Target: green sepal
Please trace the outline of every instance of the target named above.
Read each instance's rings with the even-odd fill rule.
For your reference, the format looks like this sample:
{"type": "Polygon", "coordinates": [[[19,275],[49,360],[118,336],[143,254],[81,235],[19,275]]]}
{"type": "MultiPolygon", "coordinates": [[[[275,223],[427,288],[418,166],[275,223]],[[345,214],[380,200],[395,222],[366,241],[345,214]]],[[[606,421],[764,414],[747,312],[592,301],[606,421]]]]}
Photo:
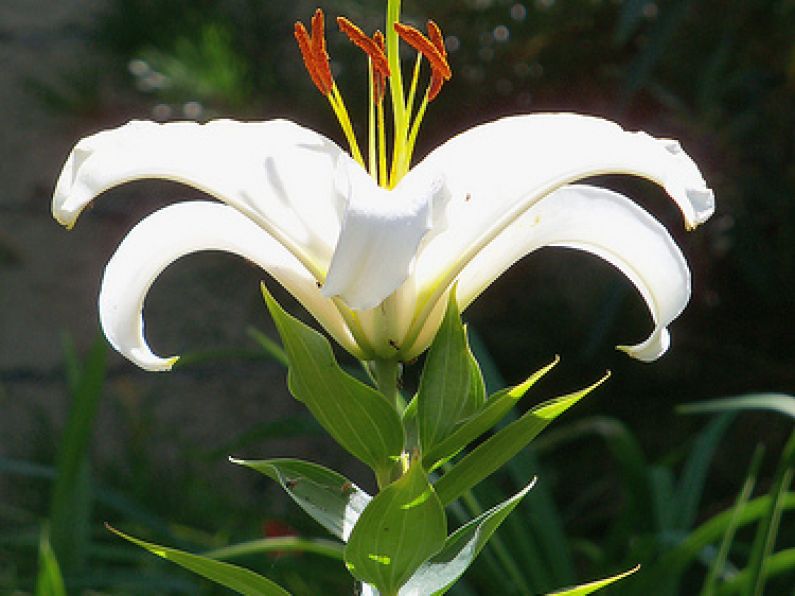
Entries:
{"type": "Polygon", "coordinates": [[[262,285],[263,296],[284,345],[288,360],[288,388],[294,397],[305,404],[321,425],[345,449],[373,469],[377,475],[386,475],[402,452],[404,435],[400,417],[384,395],[343,371],[336,362],[331,346],[325,337],[286,312],[262,285]]]}
{"type": "Polygon", "coordinates": [[[454,288],[450,294],[444,318],[430,347],[422,373],[417,394],[417,417],[420,442],[423,451],[432,450],[438,443],[446,438],[456,425],[476,412],[483,402],[485,393],[481,374],[467,343],[466,330],[460,319],[454,288]]]}
{"type": "Polygon", "coordinates": [[[144,541],[121,532],[106,524],[108,530],[162,558],[170,561],[186,569],[246,596],[290,596],[289,592],[274,582],[247,569],[228,563],[219,561],[202,556],[144,541]]]}
{"type": "Polygon", "coordinates": [[[465,420],[449,435],[430,450],[423,454],[423,463],[427,470],[432,471],[452,457],[472,441],[493,427],[503,418],[534,384],[559,362],[557,355],[555,360],[530,376],[523,383],[499,391],[492,395],[476,413],[465,420]]]}
{"type": "Polygon", "coordinates": [[[350,572],[358,579],[374,586],[383,594],[395,594],[405,581],[409,579],[421,564],[444,547],[446,536],[446,518],[444,509],[419,462],[415,460],[405,475],[384,488],[370,503],[360,517],[350,536],[345,552],[345,561],[350,572]]]}
{"type": "Polygon", "coordinates": [[[241,460],[229,458],[231,462],[246,466],[263,474],[280,484],[290,497],[311,517],[339,539],[347,541],[352,530],[362,512],[370,501],[371,496],[337,472],[316,464],[295,459],[241,460]]]}
{"type": "Polygon", "coordinates": [[[404,586],[399,594],[444,594],[470,566],[498,527],[520,502],[535,484],[534,480],[518,493],[475,518],[461,527],[448,537],[442,550],[421,565],[404,586]]]}
{"type": "Polygon", "coordinates": [[[488,439],[464,457],[435,483],[434,487],[442,503],[448,504],[498,469],[529,443],[557,417],[609,378],[609,374],[585,389],[547,401],[535,407],[488,439]]]}
{"type": "Polygon", "coordinates": [[[625,572],[604,579],[598,580],[570,588],[565,588],[551,593],[547,596],[585,596],[624,578],[634,573],[640,569],[640,565],[637,566],[625,572]]]}

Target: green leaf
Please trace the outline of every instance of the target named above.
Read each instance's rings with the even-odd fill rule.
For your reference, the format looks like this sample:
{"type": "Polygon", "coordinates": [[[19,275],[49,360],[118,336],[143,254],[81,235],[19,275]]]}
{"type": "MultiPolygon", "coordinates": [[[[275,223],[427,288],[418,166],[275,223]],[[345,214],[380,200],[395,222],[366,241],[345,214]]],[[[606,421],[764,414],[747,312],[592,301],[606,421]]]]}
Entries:
{"type": "Polygon", "coordinates": [[[557,356],[553,362],[539,370],[522,383],[513,387],[503,389],[490,397],[477,413],[465,420],[451,433],[430,450],[423,454],[423,463],[428,470],[433,470],[459,451],[472,441],[497,424],[513,407],[537,381],[560,361],[557,356]]]}
{"type": "Polygon", "coordinates": [[[739,528],[766,517],[774,504],[780,510],[795,510],[795,493],[784,493],[778,502],[770,495],[761,496],[751,500],[738,513],[733,506],[727,510],[713,516],[692,531],[679,543],[662,554],[652,567],[646,567],[646,572],[637,578],[637,593],[653,593],[655,589],[669,577],[681,574],[686,567],[698,558],[705,547],[719,541],[731,524],[739,528]]]}
{"type": "Polygon", "coordinates": [[[293,396],[304,403],[319,422],[341,446],[373,469],[377,475],[386,475],[402,452],[404,435],[400,418],[394,408],[381,393],[364,384],[342,370],[337,363],[328,340],[323,336],[284,311],[263,285],[262,290],[268,308],[283,342],[289,363],[288,386],[293,396]]]}
{"type": "Polygon", "coordinates": [[[344,560],[344,545],[336,541],[320,539],[303,538],[299,536],[282,536],[278,537],[258,539],[237,543],[202,553],[205,557],[218,560],[224,560],[266,553],[282,553],[289,552],[314,554],[342,561],[344,560]]]}
{"type": "Polygon", "coordinates": [[[711,564],[701,592],[701,596],[713,596],[718,586],[718,579],[723,573],[731,546],[737,529],[739,518],[748,502],[755,486],[763,458],[764,450],[763,445],[758,444],[755,450],[750,467],[742,488],[734,504],[730,521],[724,533],[720,548],[717,555],[711,564]]]}
{"type": "MultiPolygon", "coordinates": [[[[766,559],[764,569],[764,577],[768,580],[787,573],[791,573],[795,568],[795,548],[784,549],[772,554],[766,559]]],[[[750,569],[747,568],[738,572],[729,579],[719,588],[718,593],[721,596],[740,593],[748,585],[750,577],[750,569]]]]}
{"type": "Polygon", "coordinates": [[[288,359],[283,347],[269,337],[258,329],[253,327],[247,329],[248,335],[262,348],[264,352],[277,362],[286,368],[289,364],[288,359]]]}
{"type": "Polygon", "coordinates": [[[460,319],[454,289],[450,294],[445,316],[429,350],[422,373],[417,394],[417,415],[420,441],[423,451],[429,451],[439,442],[448,436],[452,429],[461,421],[476,412],[482,402],[484,389],[469,390],[473,381],[482,383],[481,371],[473,369],[473,361],[466,337],[466,331],[460,319]]]}
{"type": "Polygon", "coordinates": [[[435,483],[434,487],[442,503],[446,505],[498,469],[522,449],[556,418],[601,384],[609,377],[609,373],[600,380],[583,390],[550,400],[532,409],[481,444],[468,454],[435,483]]]}
{"type": "Polygon", "coordinates": [[[440,594],[445,592],[470,566],[496,530],[535,484],[535,479],[520,492],[477,517],[461,527],[448,537],[442,550],[421,565],[404,586],[399,594],[440,594]]]}
{"type": "Polygon", "coordinates": [[[777,412],[795,419],[795,397],[786,394],[770,393],[755,394],[722,398],[677,406],[677,412],[685,414],[694,414],[746,410],[767,410],[777,412]]]}
{"type": "Polygon", "coordinates": [[[766,576],[765,567],[768,559],[773,551],[780,522],[784,507],[785,497],[795,475],[795,430],[790,436],[782,452],[769,493],[771,500],[765,515],[761,519],[752,546],[748,568],[750,574],[747,589],[743,594],[758,596],[763,595],[766,576]]]}
{"type": "Polygon", "coordinates": [[[67,595],[57,558],[51,547],[48,535],[48,530],[44,527],[41,532],[39,544],[38,571],[35,592],[35,596],[65,596],[67,595]]]}
{"type": "Polygon", "coordinates": [[[105,340],[99,336],[94,342],[84,362],[80,363],[70,341],[64,341],[67,375],[71,399],[68,420],[59,444],[56,466],[57,473],[51,496],[49,538],[62,569],[67,574],[79,569],[84,565],[90,537],[89,524],[92,500],[90,465],[88,453],[105,378],[107,350],[105,340]]]}
{"type": "Polygon", "coordinates": [[[715,452],[727,429],[734,418],[733,414],[725,413],[711,421],[704,430],[700,432],[690,451],[673,498],[670,502],[673,513],[671,521],[674,529],[686,530],[691,527],[696,517],[707,474],[715,452]]]}
{"type": "Polygon", "coordinates": [[[160,557],[170,561],[184,568],[221,585],[236,591],[245,596],[290,596],[287,591],[274,582],[247,569],[227,563],[137,539],[111,527],[106,525],[110,531],[160,557]]]}
{"type": "MultiPolygon", "coordinates": [[[[467,349],[469,364],[470,377],[468,403],[473,404],[477,409],[481,408],[486,400],[486,390],[484,378],[478,362],[470,348],[467,342],[467,349]]],[[[465,325],[465,333],[468,328],[465,325]]]]}
{"type": "Polygon", "coordinates": [[[553,592],[548,596],[584,596],[592,593],[632,574],[640,569],[640,564],[634,568],[622,573],[615,575],[611,577],[570,588],[567,588],[553,592]]]}
{"type": "Polygon", "coordinates": [[[363,512],[354,528],[345,551],[345,559],[350,572],[359,580],[373,585],[385,596],[397,594],[398,590],[423,562],[442,549],[446,538],[446,519],[444,509],[419,462],[415,460],[405,475],[387,486],[374,498],[363,512]]]}
{"type": "Polygon", "coordinates": [[[244,460],[231,459],[232,462],[249,467],[269,477],[280,484],[292,499],[309,515],[335,536],[347,542],[353,527],[371,499],[370,495],[341,475],[320,465],[296,459],[244,460]]]}

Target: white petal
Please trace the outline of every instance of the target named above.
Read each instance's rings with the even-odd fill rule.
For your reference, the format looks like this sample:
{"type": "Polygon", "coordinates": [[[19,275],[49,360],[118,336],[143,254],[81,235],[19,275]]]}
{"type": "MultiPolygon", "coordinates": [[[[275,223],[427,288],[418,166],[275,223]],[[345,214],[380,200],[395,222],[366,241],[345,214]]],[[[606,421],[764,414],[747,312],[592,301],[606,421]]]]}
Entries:
{"type": "Polygon", "coordinates": [[[207,201],[197,201],[171,205],[156,212],[139,222],[126,236],[108,263],[103,278],[99,301],[100,319],[106,335],[112,346],[133,362],[147,370],[168,370],[177,359],[156,357],[145,341],[142,312],[145,297],[154,280],[168,265],[184,255],[203,250],[219,250],[234,253],[252,261],[264,269],[292,293],[341,345],[356,355],[359,351],[332,302],[321,296],[315,280],[285,248],[249,219],[228,206],[207,201]]]}
{"type": "Polygon", "coordinates": [[[327,296],[339,296],[351,309],[364,310],[375,307],[404,282],[410,273],[419,243],[431,226],[433,199],[443,184],[436,178],[429,180],[415,179],[415,185],[404,185],[398,190],[389,191],[378,187],[370,176],[358,165],[342,166],[338,175],[338,184],[349,199],[337,244],[323,288],[323,294],[327,296]]]}
{"type": "Polygon", "coordinates": [[[545,246],[560,246],[580,249],[599,256],[619,269],[637,288],[650,310],[656,328],[648,339],[637,345],[620,347],[632,356],[643,361],[651,361],[662,355],[668,348],[669,338],[666,326],[681,313],[690,298],[690,273],[681,252],[665,228],[647,212],[619,193],[591,186],[574,185],[564,187],[547,196],[516,220],[489,244],[462,270],[458,280],[457,295],[461,308],[465,307],[512,264],[532,251],[545,246]]]}
{"type": "Polygon", "coordinates": [[[70,154],[57,183],[52,204],[53,215],[61,224],[71,227],[84,207],[98,195],[114,186],[137,179],[160,178],[185,183],[228,203],[250,217],[281,242],[314,273],[324,274],[338,234],[344,202],[334,187],[334,172],[338,161],[347,158],[341,149],[323,136],[288,121],[249,123],[221,120],[203,124],[184,122],[161,124],[137,120],[115,129],[101,132],[81,140],[70,154]]]}
{"type": "Polygon", "coordinates": [[[537,114],[507,118],[473,128],[455,137],[435,150],[403,179],[408,183],[413,176],[424,177],[430,172],[441,172],[445,178],[446,207],[444,220],[447,226],[429,233],[420,251],[416,266],[420,285],[437,284],[441,275],[447,283],[470,257],[534,203],[560,186],[594,175],[623,173],[645,177],[662,185],[681,209],[688,227],[693,227],[707,219],[714,211],[714,199],[695,164],[674,141],[656,139],[644,133],[628,133],[616,124],[599,118],[569,114],[537,114]]]}

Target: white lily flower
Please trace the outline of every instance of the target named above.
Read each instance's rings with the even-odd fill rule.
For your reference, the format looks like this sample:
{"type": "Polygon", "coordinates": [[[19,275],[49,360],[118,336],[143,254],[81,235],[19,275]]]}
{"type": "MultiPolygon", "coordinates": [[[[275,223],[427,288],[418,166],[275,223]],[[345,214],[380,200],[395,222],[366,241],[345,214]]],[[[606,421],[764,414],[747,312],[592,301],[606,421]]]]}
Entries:
{"type": "MultiPolygon", "coordinates": [[[[637,287],[651,314],[655,329],[644,342],[621,348],[639,360],[650,361],[664,353],[670,341],[666,327],[683,309],[690,297],[689,271],[683,256],[666,230],[650,215],[622,194],[576,182],[600,174],[631,174],[661,184],[680,209],[690,230],[711,216],[715,201],[696,165],[675,141],[656,139],[644,133],[627,132],[613,122],[574,114],[538,114],[512,117],[475,127],[442,144],[412,169],[407,169],[416,131],[408,132],[408,113],[395,115],[403,132],[396,139],[392,177],[372,159],[366,172],[357,147],[351,156],[326,137],[286,120],[246,123],[223,120],[206,124],[134,122],[84,138],[73,149],[58,181],[52,204],[55,219],[70,228],[86,205],[106,190],[129,181],[151,177],[174,180],[201,190],[222,202],[196,201],[169,206],[143,219],[126,237],[107,265],[100,295],[100,319],[108,339],[119,352],[146,370],[168,370],[176,359],[156,356],[145,341],[142,311],[147,291],[162,270],[183,255],[204,250],[224,250],[256,262],[298,299],[336,341],[360,360],[411,360],[427,349],[440,323],[449,292],[457,284],[456,298],[462,311],[511,264],[542,246],[564,246],[589,251],[614,265],[637,287]]],[[[335,85],[322,88],[338,115],[344,110],[335,85]]]]}

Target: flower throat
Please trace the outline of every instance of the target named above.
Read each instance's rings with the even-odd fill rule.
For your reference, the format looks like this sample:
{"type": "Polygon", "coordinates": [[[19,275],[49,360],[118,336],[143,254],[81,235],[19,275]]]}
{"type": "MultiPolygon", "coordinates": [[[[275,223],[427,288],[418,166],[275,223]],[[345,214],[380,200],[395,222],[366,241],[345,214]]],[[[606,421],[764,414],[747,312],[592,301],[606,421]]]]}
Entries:
{"type": "Polygon", "coordinates": [[[368,132],[368,153],[366,163],[360,148],[346,107],[331,71],[325,36],[325,18],[322,10],[318,8],[312,18],[309,32],[302,22],[296,22],[294,32],[305,66],[315,86],[328,100],[347,140],[352,156],[382,188],[393,189],[409,169],[418,132],[429,103],[436,98],[443,85],[452,76],[441,30],[432,20],[427,21],[427,36],[417,29],[399,22],[400,1],[390,0],[387,9],[386,35],[378,30],[370,37],[345,17],[337,17],[338,29],[367,55],[369,87],[368,132]],[[399,39],[416,49],[417,55],[408,92],[404,90],[399,54],[399,39]],[[393,115],[393,142],[390,154],[388,147],[384,105],[388,87],[393,115]],[[415,106],[423,58],[427,61],[430,71],[429,83],[415,111],[415,106]]]}

